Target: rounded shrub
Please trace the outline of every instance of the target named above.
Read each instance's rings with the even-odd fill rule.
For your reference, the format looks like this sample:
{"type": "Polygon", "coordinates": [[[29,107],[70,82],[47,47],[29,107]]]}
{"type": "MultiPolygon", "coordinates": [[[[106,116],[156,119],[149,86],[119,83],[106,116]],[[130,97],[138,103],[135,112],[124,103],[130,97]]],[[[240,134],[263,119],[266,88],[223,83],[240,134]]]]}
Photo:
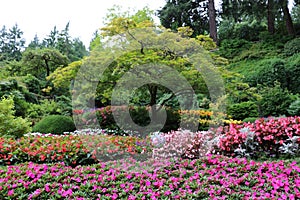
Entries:
{"type": "Polygon", "coordinates": [[[232,118],[238,120],[242,120],[249,117],[258,117],[259,113],[258,112],[258,107],[256,104],[256,103],[249,101],[245,102],[243,102],[231,105],[228,107],[227,112],[228,115],[232,116],[232,118]]]}
{"type": "Polygon", "coordinates": [[[74,123],[71,117],[59,115],[50,115],[48,116],[47,116],[37,123],[33,128],[33,132],[47,133],[58,134],[62,134],[65,132],[71,132],[76,130],[75,124],[74,123]]]}
{"type": "Polygon", "coordinates": [[[243,118],[243,122],[249,123],[247,122],[253,123],[259,118],[253,117],[248,117],[244,119],[243,118]]]}
{"type": "Polygon", "coordinates": [[[287,42],[284,46],[284,54],[287,56],[291,56],[295,54],[300,53],[300,37],[298,37],[294,39],[287,42]]]}

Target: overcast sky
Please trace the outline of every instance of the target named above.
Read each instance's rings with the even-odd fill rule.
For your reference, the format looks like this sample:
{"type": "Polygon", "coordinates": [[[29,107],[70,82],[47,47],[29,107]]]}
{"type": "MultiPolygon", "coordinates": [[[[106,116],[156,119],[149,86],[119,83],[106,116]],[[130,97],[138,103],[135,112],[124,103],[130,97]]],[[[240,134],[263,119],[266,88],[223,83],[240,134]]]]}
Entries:
{"type": "Polygon", "coordinates": [[[4,25],[8,28],[10,28],[17,23],[20,29],[24,32],[24,36],[27,44],[34,39],[36,33],[41,40],[50,33],[56,25],[58,30],[62,30],[69,21],[70,23],[70,34],[73,38],[78,37],[82,40],[87,48],[94,32],[99,28],[104,26],[102,25],[103,19],[107,13],[107,9],[111,8],[115,5],[121,5],[125,10],[130,7],[137,10],[147,6],[154,11],[164,6],[166,0],[87,0],[83,1],[77,0],[1,0],[0,25],[0,29],[4,25]]]}

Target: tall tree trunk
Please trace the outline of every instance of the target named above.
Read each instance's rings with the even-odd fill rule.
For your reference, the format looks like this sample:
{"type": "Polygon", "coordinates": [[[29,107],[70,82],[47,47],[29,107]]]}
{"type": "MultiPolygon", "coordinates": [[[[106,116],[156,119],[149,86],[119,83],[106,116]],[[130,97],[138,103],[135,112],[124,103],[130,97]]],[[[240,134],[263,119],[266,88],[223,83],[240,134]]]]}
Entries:
{"type": "Polygon", "coordinates": [[[267,11],[267,13],[268,17],[267,15],[268,27],[268,31],[270,34],[274,34],[275,32],[275,23],[274,8],[274,0],[268,0],[267,11]]]}
{"type": "Polygon", "coordinates": [[[287,31],[289,35],[295,35],[295,32],[291,16],[289,11],[288,4],[288,0],[283,0],[281,6],[282,4],[283,15],[284,13],[284,18],[286,25],[287,31]]]}
{"type": "Polygon", "coordinates": [[[210,36],[213,40],[213,41],[217,43],[218,41],[217,35],[216,18],[216,12],[214,2],[214,0],[209,0],[208,3],[208,7],[209,23],[210,36]]]}

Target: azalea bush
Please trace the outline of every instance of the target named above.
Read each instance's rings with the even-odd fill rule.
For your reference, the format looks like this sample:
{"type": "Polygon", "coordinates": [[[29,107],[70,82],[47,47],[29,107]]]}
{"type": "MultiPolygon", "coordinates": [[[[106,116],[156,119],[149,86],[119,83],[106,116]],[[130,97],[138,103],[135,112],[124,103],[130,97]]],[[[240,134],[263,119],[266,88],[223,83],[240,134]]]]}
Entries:
{"type": "Polygon", "coordinates": [[[228,127],[221,127],[215,131],[224,136],[220,138],[220,147],[225,155],[229,155],[231,156],[238,155],[254,157],[257,157],[263,154],[264,156],[271,157],[278,157],[281,155],[286,155],[291,156],[295,155],[299,152],[300,134],[300,117],[287,117],[283,118],[268,118],[266,119],[262,118],[257,120],[253,123],[245,123],[242,125],[238,125],[232,124],[228,127]]]}
{"type": "Polygon", "coordinates": [[[234,124],[240,124],[243,122],[239,120],[235,120],[223,113],[214,113],[213,111],[205,110],[199,109],[201,110],[179,110],[178,113],[180,114],[182,122],[185,126],[181,128],[189,129],[191,125],[195,127],[198,123],[198,130],[201,131],[208,130],[210,127],[218,125],[220,123],[216,118],[216,116],[220,117],[222,122],[221,123],[225,125],[234,124]]]}
{"type": "Polygon", "coordinates": [[[108,159],[112,160],[127,153],[134,154],[145,152],[145,153],[150,151],[151,147],[149,140],[132,137],[111,136],[105,135],[62,135],[60,136],[48,134],[37,134],[34,136],[30,135],[16,140],[11,138],[0,138],[0,165],[9,165],[27,162],[44,163],[65,162],[66,165],[74,166],[79,165],[92,164],[97,162],[102,159],[103,160],[108,159]]]}
{"type": "Polygon", "coordinates": [[[300,198],[300,168],[296,162],[264,162],[260,163],[243,159],[209,155],[207,157],[191,161],[188,160],[170,161],[164,165],[160,165],[155,162],[135,162],[135,160],[121,160],[117,162],[101,162],[97,164],[89,166],[78,166],[74,168],[69,167],[62,163],[50,164],[35,164],[31,162],[0,169],[0,196],[4,199],[97,199],[128,199],[132,200],[139,199],[290,199],[292,200],[300,198]]]}

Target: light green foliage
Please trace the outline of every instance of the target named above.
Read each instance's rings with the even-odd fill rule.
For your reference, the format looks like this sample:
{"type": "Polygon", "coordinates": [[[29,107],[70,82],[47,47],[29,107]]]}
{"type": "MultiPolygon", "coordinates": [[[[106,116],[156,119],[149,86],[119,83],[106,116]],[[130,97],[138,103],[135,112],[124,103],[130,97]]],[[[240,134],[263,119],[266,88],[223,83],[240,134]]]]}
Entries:
{"type": "Polygon", "coordinates": [[[83,60],[79,60],[81,61],[75,61],[69,64],[65,67],[59,67],[45,79],[50,80],[53,82],[53,83],[55,87],[69,88],[71,84],[71,80],[75,78],[77,72],[82,65],[83,60]]]}
{"type": "MultiPolygon", "coordinates": [[[[138,78],[135,73],[126,73],[138,67],[147,64],[157,65],[159,66],[164,65],[173,69],[184,77],[190,84],[196,93],[208,95],[208,90],[203,76],[190,62],[184,53],[189,54],[196,50],[202,63],[205,67],[215,64],[211,58],[210,53],[201,48],[200,42],[205,45],[209,42],[204,35],[205,41],[194,39],[187,37],[190,33],[182,28],[178,34],[162,27],[152,27],[153,23],[144,9],[136,14],[132,15],[126,14],[113,14],[107,19],[111,19],[104,28],[101,29],[101,35],[95,39],[100,40],[98,47],[93,42],[93,50],[88,58],[83,62],[82,66],[87,67],[82,75],[86,78],[83,79],[92,82],[99,81],[96,91],[96,96],[87,93],[81,95],[91,95],[77,98],[89,101],[94,98],[102,105],[106,105],[110,103],[112,92],[118,80],[126,74],[132,76],[132,78],[138,78]],[[94,77],[101,72],[101,79],[94,77]],[[143,19],[134,17],[144,15],[143,19]],[[108,64],[107,69],[103,64],[108,64]],[[184,31],[184,37],[181,36],[184,31]]],[[[164,102],[168,98],[171,102],[174,97],[165,87],[147,84],[135,91],[135,96],[132,96],[132,102],[141,105],[152,105],[159,102],[164,102]]],[[[151,77],[157,76],[157,72],[149,67],[143,71],[151,77]]],[[[172,83],[175,81],[173,73],[167,72],[164,74],[169,74],[167,79],[172,83]]],[[[212,71],[218,71],[218,69],[211,67],[212,71]]],[[[162,72],[168,68],[162,69],[162,72]]],[[[82,84],[81,87],[86,87],[82,84]]]]}
{"type": "Polygon", "coordinates": [[[71,132],[76,130],[75,124],[74,123],[71,117],[64,116],[58,115],[51,115],[47,116],[37,123],[33,128],[33,132],[47,133],[56,134],[62,134],[65,132],[71,132]]]}
{"type": "Polygon", "coordinates": [[[110,8],[110,13],[106,16],[106,20],[105,27],[101,28],[101,35],[105,37],[106,36],[113,36],[118,34],[123,33],[130,29],[136,28],[153,27],[154,25],[154,21],[152,17],[153,13],[154,12],[147,7],[146,7],[141,10],[138,10],[135,14],[131,15],[130,16],[130,11],[124,12],[120,12],[121,8],[116,6],[111,9],[110,8]]]}
{"type": "Polygon", "coordinates": [[[198,39],[200,43],[203,48],[207,50],[211,50],[216,49],[217,46],[215,42],[207,35],[199,35],[196,37],[197,41],[198,39]]]}
{"type": "Polygon", "coordinates": [[[61,100],[59,101],[57,101],[45,99],[46,100],[40,100],[39,104],[29,104],[27,111],[27,118],[31,119],[32,122],[38,121],[44,117],[48,115],[57,115],[55,114],[62,115],[70,115],[72,111],[70,103],[70,99],[69,102],[65,102],[61,100]]]}
{"type": "Polygon", "coordinates": [[[6,98],[2,97],[0,101],[0,136],[19,137],[20,137],[24,134],[30,132],[30,123],[28,122],[24,119],[20,117],[15,117],[14,104],[13,98],[11,97],[6,98]]]}

